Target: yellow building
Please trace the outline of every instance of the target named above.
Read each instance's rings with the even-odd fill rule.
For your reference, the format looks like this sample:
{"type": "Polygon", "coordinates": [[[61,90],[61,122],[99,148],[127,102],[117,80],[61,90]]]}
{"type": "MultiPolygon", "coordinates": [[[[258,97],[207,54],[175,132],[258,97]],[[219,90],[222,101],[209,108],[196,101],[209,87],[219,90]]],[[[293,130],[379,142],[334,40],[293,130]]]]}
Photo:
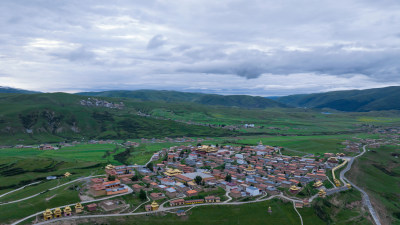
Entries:
{"type": "Polygon", "coordinates": [[[244,169],[244,173],[250,175],[255,175],[256,174],[256,170],[249,165],[248,167],[244,169]]]}
{"type": "Polygon", "coordinates": [[[323,184],[320,180],[319,180],[312,185],[316,188],[317,188],[321,187],[323,184]]]}
{"type": "Polygon", "coordinates": [[[320,191],[318,193],[319,197],[325,198],[326,196],[326,191],[322,189],[320,189],[320,191]]]}
{"type": "Polygon", "coordinates": [[[219,150],[215,147],[214,147],[207,145],[203,145],[199,147],[198,146],[197,151],[199,151],[205,153],[213,153],[218,151],[219,150]]]}
{"type": "Polygon", "coordinates": [[[68,177],[71,176],[71,173],[67,172],[64,174],[64,177],[68,177]]]}
{"type": "Polygon", "coordinates": [[[51,210],[50,209],[46,209],[44,213],[43,214],[44,220],[47,220],[45,221],[52,219],[52,214],[53,214],[51,210]]]}
{"type": "Polygon", "coordinates": [[[114,169],[114,166],[110,164],[106,166],[105,169],[109,170],[114,169]]]}
{"type": "Polygon", "coordinates": [[[184,173],[182,171],[178,169],[173,169],[171,168],[169,169],[165,172],[163,173],[167,176],[171,176],[170,177],[184,173]]]}
{"type": "Polygon", "coordinates": [[[346,186],[346,187],[350,189],[351,188],[351,184],[347,183],[346,186]]]}
{"type": "Polygon", "coordinates": [[[76,203],[75,208],[75,212],[77,213],[81,213],[82,212],[84,208],[81,203],[76,203]]]}
{"type": "Polygon", "coordinates": [[[289,191],[292,193],[297,193],[300,189],[300,187],[294,186],[294,185],[290,187],[289,191]]]}
{"type": "Polygon", "coordinates": [[[152,211],[155,211],[159,209],[159,204],[155,201],[153,201],[151,205],[152,211]]]}
{"type": "Polygon", "coordinates": [[[62,217],[62,210],[60,208],[56,208],[54,211],[54,218],[58,218],[62,217]]]}
{"type": "Polygon", "coordinates": [[[64,211],[64,216],[71,216],[72,212],[71,207],[67,206],[68,207],[65,207],[63,211],[64,211]]]}

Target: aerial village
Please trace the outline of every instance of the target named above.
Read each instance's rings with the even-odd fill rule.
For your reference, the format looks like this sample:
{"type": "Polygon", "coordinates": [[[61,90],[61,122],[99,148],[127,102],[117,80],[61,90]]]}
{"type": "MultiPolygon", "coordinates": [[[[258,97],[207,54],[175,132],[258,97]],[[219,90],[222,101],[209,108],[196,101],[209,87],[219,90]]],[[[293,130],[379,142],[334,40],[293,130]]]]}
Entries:
{"type": "MultiPolygon", "coordinates": [[[[161,209],[180,209],[175,212],[177,216],[185,216],[182,206],[197,204],[217,204],[222,202],[245,201],[275,195],[284,195],[295,196],[302,201],[296,202],[296,207],[300,208],[309,206],[309,195],[297,195],[306,187],[310,187],[322,198],[329,194],[325,185],[330,182],[326,173],[330,169],[338,167],[344,154],[327,153],[322,158],[287,156],[280,154],[281,148],[264,145],[260,142],[257,146],[215,146],[211,145],[187,146],[183,145],[166,148],[154,154],[146,165],[106,165],[104,175],[92,178],[81,191],[80,196],[82,202],[64,208],[48,209],[44,211],[42,219],[47,220],[64,216],[70,216],[76,214],[94,214],[102,212],[123,213],[131,207],[129,203],[120,198],[112,198],[117,196],[128,195],[136,196],[145,195],[142,199],[143,203],[135,206],[139,211],[155,213],[161,209]]],[[[274,211],[269,206],[268,211],[274,211]]]]}

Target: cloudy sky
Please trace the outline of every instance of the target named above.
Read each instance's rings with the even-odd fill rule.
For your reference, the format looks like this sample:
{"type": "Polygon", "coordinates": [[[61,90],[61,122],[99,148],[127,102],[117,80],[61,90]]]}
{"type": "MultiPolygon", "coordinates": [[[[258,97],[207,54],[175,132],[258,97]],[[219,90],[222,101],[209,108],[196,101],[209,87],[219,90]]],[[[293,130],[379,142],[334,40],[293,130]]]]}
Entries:
{"type": "Polygon", "coordinates": [[[337,0],[333,1],[315,0],[248,0],[240,1],[220,0],[174,0],[112,1],[92,0],[1,0],[0,8],[0,85],[47,92],[63,91],[68,92],[121,89],[125,90],[144,89],[155,89],[232,94],[245,94],[269,96],[351,89],[361,89],[394,85],[400,85],[400,0],[337,0]]]}

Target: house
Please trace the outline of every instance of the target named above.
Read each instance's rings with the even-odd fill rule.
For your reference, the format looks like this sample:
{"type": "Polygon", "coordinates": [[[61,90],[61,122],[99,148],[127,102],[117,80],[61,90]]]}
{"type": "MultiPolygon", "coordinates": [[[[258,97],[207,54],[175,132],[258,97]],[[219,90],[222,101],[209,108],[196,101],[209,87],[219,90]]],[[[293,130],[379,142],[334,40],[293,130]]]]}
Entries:
{"type": "Polygon", "coordinates": [[[205,196],[205,202],[208,203],[220,202],[220,197],[211,196],[207,196],[206,198],[205,196]]]}
{"type": "Polygon", "coordinates": [[[142,186],[138,184],[134,184],[133,186],[132,184],[132,187],[135,193],[136,192],[140,192],[140,190],[144,189],[144,186],[142,186]]]}
{"type": "Polygon", "coordinates": [[[164,194],[162,193],[150,193],[150,198],[153,200],[157,200],[166,198],[164,194]]]}
{"type": "Polygon", "coordinates": [[[173,198],[176,197],[177,193],[177,192],[174,188],[170,187],[172,188],[167,188],[166,190],[166,194],[169,198],[173,198]]]}
{"type": "Polygon", "coordinates": [[[183,199],[175,199],[177,200],[173,200],[169,201],[170,205],[171,206],[175,206],[184,205],[185,204],[185,200],[183,199]]]}
{"type": "Polygon", "coordinates": [[[196,199],[194,200],[187,200],[186,199],[185,204],[199,204],[204,203],[204,199],[196,199]]]}
{"type": "Polygon", "coordinates": [[[198,195],[198,192],[196,190],[188,190],[187,192],[186,190],[186,194],[189,198],[190,197],[198,195]]]}
{"type": "Polygon", "coordinates": [[[260,190],[257,188],[252,186],[248,186],[246,189],[246,192],[250,194],[250,196],[255,196],[260,195],[260,190]]]}
{"type": "Polygon", "coordinates": [[[238,198],[241,197],[241,192],[237,189],[233,189],[232,191],[231,189],[230,196],[234,198],[238,198]]]}
{"type": "Polygon", "coordinates": [[[97,208],[97,204],[96,203],[92,203],[92,204],[87,205],[88,210],[91,211],[95,211],[97,208]]]}
{"type": "Polygon", "coordinates": [[[175,185],[175,181],[173,179],[165,178],[161,178],[160,180],[161,184],[168,186],[172,186],[175,185]]]}
{"type": "Polygon", "coordinates": [[[90,188],[90,192],[95,196],[108,195],[112,195],[124,193],[128,192],[129,190],[127,186],[123,184],[121,184],[120,180],[115,180],[113,181],[109,181],[100,183],[96,183],[91,186],[90,188]]]}

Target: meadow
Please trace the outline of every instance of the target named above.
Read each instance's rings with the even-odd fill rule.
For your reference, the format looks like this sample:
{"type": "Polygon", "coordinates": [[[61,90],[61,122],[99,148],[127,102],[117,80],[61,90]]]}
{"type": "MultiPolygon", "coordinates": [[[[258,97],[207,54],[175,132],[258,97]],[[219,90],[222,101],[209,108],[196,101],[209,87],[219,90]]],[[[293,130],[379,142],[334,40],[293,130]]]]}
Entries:
{"type": "Polygon", "coordinates": [[[354,163],[353,168],[349,171],[347,176],[359,186],[365,190],[370,196],[373,205],[378,212],[383,224],[400,224],[400,164],[400,151],[399,146],[383,146],[377,149],[371,149],[361,157],[354,163]]]}

